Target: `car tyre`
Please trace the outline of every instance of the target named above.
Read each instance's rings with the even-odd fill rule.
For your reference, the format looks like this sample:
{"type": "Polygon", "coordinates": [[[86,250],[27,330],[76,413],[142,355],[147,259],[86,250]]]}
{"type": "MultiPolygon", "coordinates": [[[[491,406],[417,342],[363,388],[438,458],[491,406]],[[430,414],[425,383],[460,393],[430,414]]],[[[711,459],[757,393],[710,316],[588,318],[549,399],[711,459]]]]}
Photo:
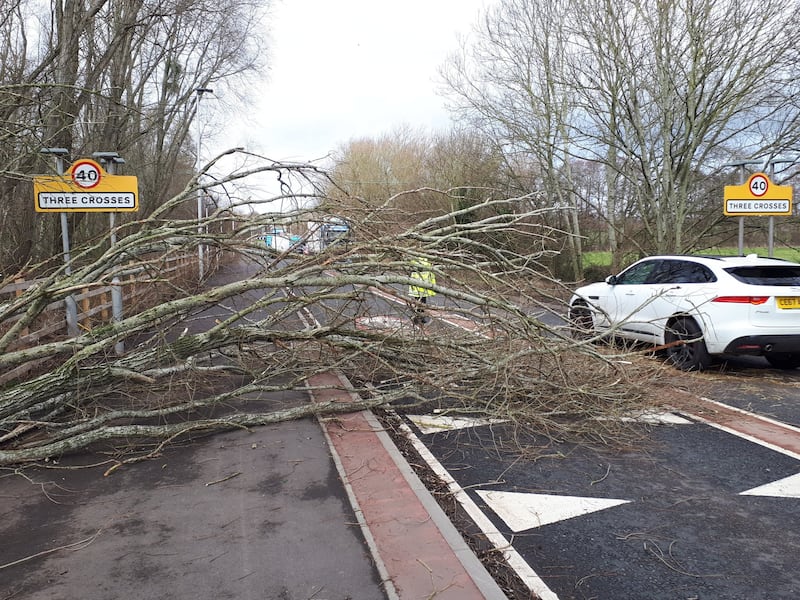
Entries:
{"type": "Polygon", "coordinates": [[[800,367],[800,354],[786,353],[780,353],[778,354],[769,354],[764,356],[770,364],[770,365],[778,369],[789,370],[800,367]]]}
{"type": "Polygon", "coordinates": [[[594,336],[594,325],[592,315],[588,306],[582,302],[577,302],[569,308],[569,319],[572,337],[578,340],[587,340],[594,336]]]}
{"type": "Polygon", "coordinates": [[[685,371],[704,370],[711,364],[711,357],[702,338],[703,334],[695,320],[689,317],[683,317],[675,320],[667,329],[665,333],[665,340],[667,347],[667,356],[670,363],[681,370],[685,371]]]}

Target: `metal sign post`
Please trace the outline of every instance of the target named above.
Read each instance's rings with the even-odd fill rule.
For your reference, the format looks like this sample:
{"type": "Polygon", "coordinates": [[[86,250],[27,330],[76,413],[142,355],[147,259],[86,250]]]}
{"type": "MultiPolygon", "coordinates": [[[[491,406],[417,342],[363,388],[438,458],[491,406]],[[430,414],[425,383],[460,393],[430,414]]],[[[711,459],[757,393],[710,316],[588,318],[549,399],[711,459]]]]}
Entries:
{"type": "MultiPolygon", "coordinates": [[[[112,303],[112,320],[115,324],[121,322],[123,318],[123,299],[122,290],[119,277],[115,274],[112,279],[111,291],[112,303]]],[[[123,164],[125,162],[117,152],[95,152],[92,156],[106,166],[106,170],[110,176],[116,176],[116,164],[123,164]]],[[[117,244],[116,221],[116,212],[110,212],[109,217],[110,239],[110,247],[113,248],[117,244]]],[[[124,353],[124,342],[120,341],[115,344],[115,353],[119,356],[124,353]]]]}
{"type": "MultiPolygon", "coordinates": [[[[75,338],[79,333],[77,321],[77,305],[73,296],[70,295],[65,298],[65,306],[67,329],[68,335],[75,338]]],[[[61,224],[63,256],[65,265],[65,274],[68,276],[72,274],[71,263],[68,220],[66,213],[61,212],[61,224]]],[[[45,148],[39,151],[43,154],[47,154],[55,156],[56,160],[56,171],[60,177],[64,172],[64,158],[68,153],[67,148],[45,148]]]]}
{"type": "MultiPolygon", "coordinates": [[[[774,180],[775,174],[775,165],[783,163],[790,164],[797,162],[797,159],[774,159],[769,161],[770,173],[770,178],[774,180]]],[[[773,258],[774,252],[774,217],[770,215],[769,222],[769,256],[773,258]]]]}

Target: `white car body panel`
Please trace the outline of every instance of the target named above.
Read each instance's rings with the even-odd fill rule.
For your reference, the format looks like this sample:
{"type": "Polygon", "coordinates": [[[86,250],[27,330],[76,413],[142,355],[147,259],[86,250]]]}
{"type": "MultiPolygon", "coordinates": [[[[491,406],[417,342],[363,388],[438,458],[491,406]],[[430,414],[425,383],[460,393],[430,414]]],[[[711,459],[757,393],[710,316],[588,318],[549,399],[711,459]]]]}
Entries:
{"type": "Polygon", "coordinates": [[[667,322],[681,316],[689,316],[699,325],[708,354],[767,354],[774,349],[784,355],[800,355],[800,264],[774,259],[751,257],[654,256],[638,261],[615,277],[578,288],[570,300],[570,307],[579,301],[589,304],[595,331],[660,346],[666,344],[667,322]],[[771,279],[797,285],[778,285],[744,282],[731,275],[730,269],[758,274],[747,279],[758,280],[761,273],[789,273],[791,277],[771,279]],[[777,297],[797,298],[796,308],[778,308],[777,297]],[[679,280],[687,274],[709,278],[713,275],[714,281],[686,282],[679,280]],[[740,298],[767,297],[762,304],[751,304],[740,298]],[[637,283],[638,273],[644,273],[652,264],[651,274],[637,283]],[[664,279],[674,278],[678,282],[649,283],[660,276],[664,279]],[[719,297],[735,298],[727,302],[713,301],[719,297]]]}

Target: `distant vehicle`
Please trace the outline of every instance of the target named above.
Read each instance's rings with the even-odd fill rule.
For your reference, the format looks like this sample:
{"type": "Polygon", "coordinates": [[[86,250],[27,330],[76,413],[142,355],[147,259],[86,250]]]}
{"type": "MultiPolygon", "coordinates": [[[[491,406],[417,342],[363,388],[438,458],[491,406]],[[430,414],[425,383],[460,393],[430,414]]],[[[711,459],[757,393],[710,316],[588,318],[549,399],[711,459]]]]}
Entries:
{"type": "Polygon", "coordinates": [[[304,244],[300,235],[291,234],[279,228],[276,228],[260,238],[265,242],[266,246],[280,253],[290,251],[303,252],[304,244]]]}
{"type": "Polygon", "coordinates": [[[336,244],[345,243],[349,240],[351,234],[349,224],[343,219],[336,217],[331,217],[325,220],[308,222],[308,232],[305,239],[305,251],[310,254],[317,254],[336,244]]]}
{"type": "Polygon", "coordinates": [[[800,264],[792,262],[753,255],[733,257],[655,256],[642,259],[618,274],[576,289],[569,302],[569,317],[574,333],[580,337],[605,335],[663,346],[669,361],[682,370],[701,370],[709,366],[715,357],[727,355],[762,355],[775,368],[792,369],[800,366],[800,264]]]}

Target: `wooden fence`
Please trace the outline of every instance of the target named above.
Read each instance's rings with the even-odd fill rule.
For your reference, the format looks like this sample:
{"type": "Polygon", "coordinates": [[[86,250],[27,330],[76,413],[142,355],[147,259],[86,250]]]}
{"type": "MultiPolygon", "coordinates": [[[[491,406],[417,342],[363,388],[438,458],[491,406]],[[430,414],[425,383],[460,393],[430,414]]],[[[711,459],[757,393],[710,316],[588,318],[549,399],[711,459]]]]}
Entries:
{"type": "MultiPolygon", "coordinates": [[[[198,273],[197,255],[183,255],[167,256],[158,264],[158,278],[153,277],[153,268],[133,267],[125,272],[119,279],[119,286],[122,292],[123,304],[127,312],[133,307],[140,309],[152,305],[161,300],[161,290],[157,280],[179,281],[184,278],[196,280],[198,273]]],[[[68,338],[66,304],[61,300],[48,305],[43,312],[31,325],[20,332],[9,350],[17,350],[32,347],[45,341],[68,338]]],[[[77,323],[80,330],[88,331],[97,326],[112,322],[112,285],[86,285],[72,297],[77,307],[77,323]]],[[[0,304],[24,294],[29,288],[41,284],[43,280],[18,280],[0,287],[0,304]]],[[[0,383],[16,378],[30,370],[33,365],[24,365],[8,373],[0,373],[0,383]]],[[[20,314],[0,322],[0,334],[22,318],[20,314]]]]}

